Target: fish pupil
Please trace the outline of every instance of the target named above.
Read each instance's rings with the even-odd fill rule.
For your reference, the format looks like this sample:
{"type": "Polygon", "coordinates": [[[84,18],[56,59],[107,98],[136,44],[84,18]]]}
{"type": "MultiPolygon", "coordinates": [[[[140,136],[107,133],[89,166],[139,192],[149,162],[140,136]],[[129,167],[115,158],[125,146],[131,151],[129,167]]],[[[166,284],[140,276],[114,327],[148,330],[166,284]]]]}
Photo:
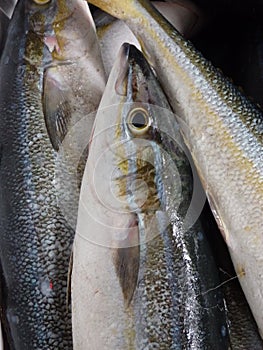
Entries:
{"type": "Polygon", "coordinates": [[[136,112],[132,117],[131,121],[132,125],[136,128],[143,128],[147,126],[147,122],[146,117],[142,112],[136,112]]]}

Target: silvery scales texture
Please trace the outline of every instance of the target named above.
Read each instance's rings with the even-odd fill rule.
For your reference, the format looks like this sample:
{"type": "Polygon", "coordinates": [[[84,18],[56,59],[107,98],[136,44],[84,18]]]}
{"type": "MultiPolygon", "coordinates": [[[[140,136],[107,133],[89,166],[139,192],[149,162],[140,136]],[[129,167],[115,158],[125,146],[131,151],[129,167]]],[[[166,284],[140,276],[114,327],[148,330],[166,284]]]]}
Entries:
{"type": "MultiPolygon", "coordinates": [[[[67,274],[74,230],[60,209],[68,204],[59,203],[55,173],[59,147],[69,127],[81,117],[96,109],[105,84],[104,75],[93,23],[87,5],[79,0],[51,2],[45,5],[39,5],[31,0],[21,0],[18,4],[10,24],[6,45],[1,59],[0,72],[1,89],[0,94],[0,248],[0,257],[3,274],[1,282],[2,299],[1,315],[10,344],[16,349],[72,349],[71,328],[71,316],[66,304],[67,274]]],[[[69,176],[72,170],[68,165],[67,170],[69,176]]],[[[76,207],[70,207],[74,215],[76,207]]]]}

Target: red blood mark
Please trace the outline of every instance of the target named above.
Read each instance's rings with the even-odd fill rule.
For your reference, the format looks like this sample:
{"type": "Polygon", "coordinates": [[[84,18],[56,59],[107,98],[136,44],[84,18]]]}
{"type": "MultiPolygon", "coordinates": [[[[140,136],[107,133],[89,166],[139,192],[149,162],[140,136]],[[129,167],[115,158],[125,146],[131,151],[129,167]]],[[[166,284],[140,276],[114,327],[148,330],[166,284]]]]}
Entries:
{"type": "Polygon", "coordinates": [[[50,281],[49,286],[51,290],[53,289],[53,285],[52,281],[50,281]]]}

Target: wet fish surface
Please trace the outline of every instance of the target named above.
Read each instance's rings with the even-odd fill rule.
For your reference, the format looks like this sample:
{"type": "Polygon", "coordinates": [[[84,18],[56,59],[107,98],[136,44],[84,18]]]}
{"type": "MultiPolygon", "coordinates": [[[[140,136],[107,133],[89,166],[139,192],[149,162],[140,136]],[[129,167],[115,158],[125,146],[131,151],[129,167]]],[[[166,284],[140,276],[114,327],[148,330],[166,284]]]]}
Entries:
{"type": "Polygon", "coordinates": [[[227,246],[219,230],[208,204],[206,204],[201,215],[201,220],[203,224],[205,232],[209,232],[208,240],[212,249],[213,255],[220,272],[221,287],[223,291],[225,301],[227,310],[227,315],[230,338],[231,350],[237,350],[241,349],[243,350],[250,349],[259,350],[263,349],[263,341],[260,336],[258,328],[241,287],[233,265],[231,259],[227,246]]]}
{"type": "Polygon", "coordinates": [[[77,228],[73,249],[72,293],[73,341],[75,350],[94,349],[229,349],[229,342],[225,309],[217,271],[200,221],[184,230],[184,220],[191,202],[193,187],[191,166],[180,142],[180,135],[168,102],[147,62],[135,46],[126,44],[122,48],[108,81],[95,121],[93,133],[89,145],[89,154],[82,183],[77,228]]]}
{"type": "Polygon", "coordinates": [[[133,0],[127,1],[120,6],[116,1],[111,1],[110,6],[106,0],[94,0],[90,2],[103,10],[125,21],[144,45],[144,49],[159,78],[173,108],[177,108],[177,112],[184,136],[185,141],[191,153],[208,196],[211,207],[227,243],[239,279],[261,333],[263,332],[262,255],[263,238],[262,234],[263,202],[263,147],[262,143],[263,127],[262,112],[200,54],[189,41],[185,40],[176,30],[169,25],[147,1],[141,0],[137,1],[133,0]]]}
{"type": "MultiPolygon", "coordinates": [[[[125,23],[97,9],[94,14],[94,19],[96,26],[105,69],[108,77],[115,61],[121,45],[126,42],[134,45],[140,49],[140,44],[133,33],[125,23]]],[[[181,4],[173,3],[168,3],[156,1],[151,2],[160,12],[179,32],[188,37],[199,31],[203,21],[202,14],[193,4],[188,2],[184,6],[184,0],[181,4]]]]}
{"type": "MultiPolygon", "coordinates": [[[[21,350],[40,349],[72,349],[71,314],[66,302],[68,269],[74,232],[74,227],[69,223],[62,207],[68,205],[59,201],[59,193],[56,175],[56,166],[59,150],[64,138],[72,123],[94,110],[99,102],[105,83],[101,57],[89,57],[91,48],[94,55],[99,51],[93,23],[86,3],[77,0],[44,2],[24,0],[18,2],[8,30],[7,40],[0,64],[0,80],[1,84],[0,97],[0,258],[3,275],[1,279],[1,321],[11,349],[21,350]],[[92,90],[87,82],[94,78],[94,70],[98,73],[92,90]],[[98,66],[86,64],[97,60],[98,66]],[[87,88],[81,86],[84,78],[87,88]]],[[[73,169],[66,168],[69,174],[73,169]]]]}

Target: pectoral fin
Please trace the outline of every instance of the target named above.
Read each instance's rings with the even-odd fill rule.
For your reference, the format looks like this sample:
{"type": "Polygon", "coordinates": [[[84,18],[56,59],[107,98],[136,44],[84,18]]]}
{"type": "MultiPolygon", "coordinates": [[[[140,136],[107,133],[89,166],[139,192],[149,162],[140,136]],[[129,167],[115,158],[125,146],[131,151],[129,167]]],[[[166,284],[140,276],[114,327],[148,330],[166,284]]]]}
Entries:
{"type": "Polygon", "coordinates": [[[121,248],[117,248],[114,252],[114,261],[116,273],[119,279],[120,285],[122,289],[124,299],[124,303],[125,307],[129,306],[131,302],[137,285],[140,260],[139,235],[139,231],[138,226],[137,219],[138,218],[134,217],[129,224],[127,238],[121,242],[121,248]]]}
{"type": "Polygon", "coordinates": [[[70,105],[68,101],[68,97],[69,93],[64,87],[62,83],[58,81],[55,77],[55,68],[49,68],[45,73],[44,77],[43,88],[43,98],[42,96],[43,110],[47,129],[53,148],[58,152],[61,142],[62,144],[64,138],[68,131],[71,118],[71,112],[70,105]]]}

